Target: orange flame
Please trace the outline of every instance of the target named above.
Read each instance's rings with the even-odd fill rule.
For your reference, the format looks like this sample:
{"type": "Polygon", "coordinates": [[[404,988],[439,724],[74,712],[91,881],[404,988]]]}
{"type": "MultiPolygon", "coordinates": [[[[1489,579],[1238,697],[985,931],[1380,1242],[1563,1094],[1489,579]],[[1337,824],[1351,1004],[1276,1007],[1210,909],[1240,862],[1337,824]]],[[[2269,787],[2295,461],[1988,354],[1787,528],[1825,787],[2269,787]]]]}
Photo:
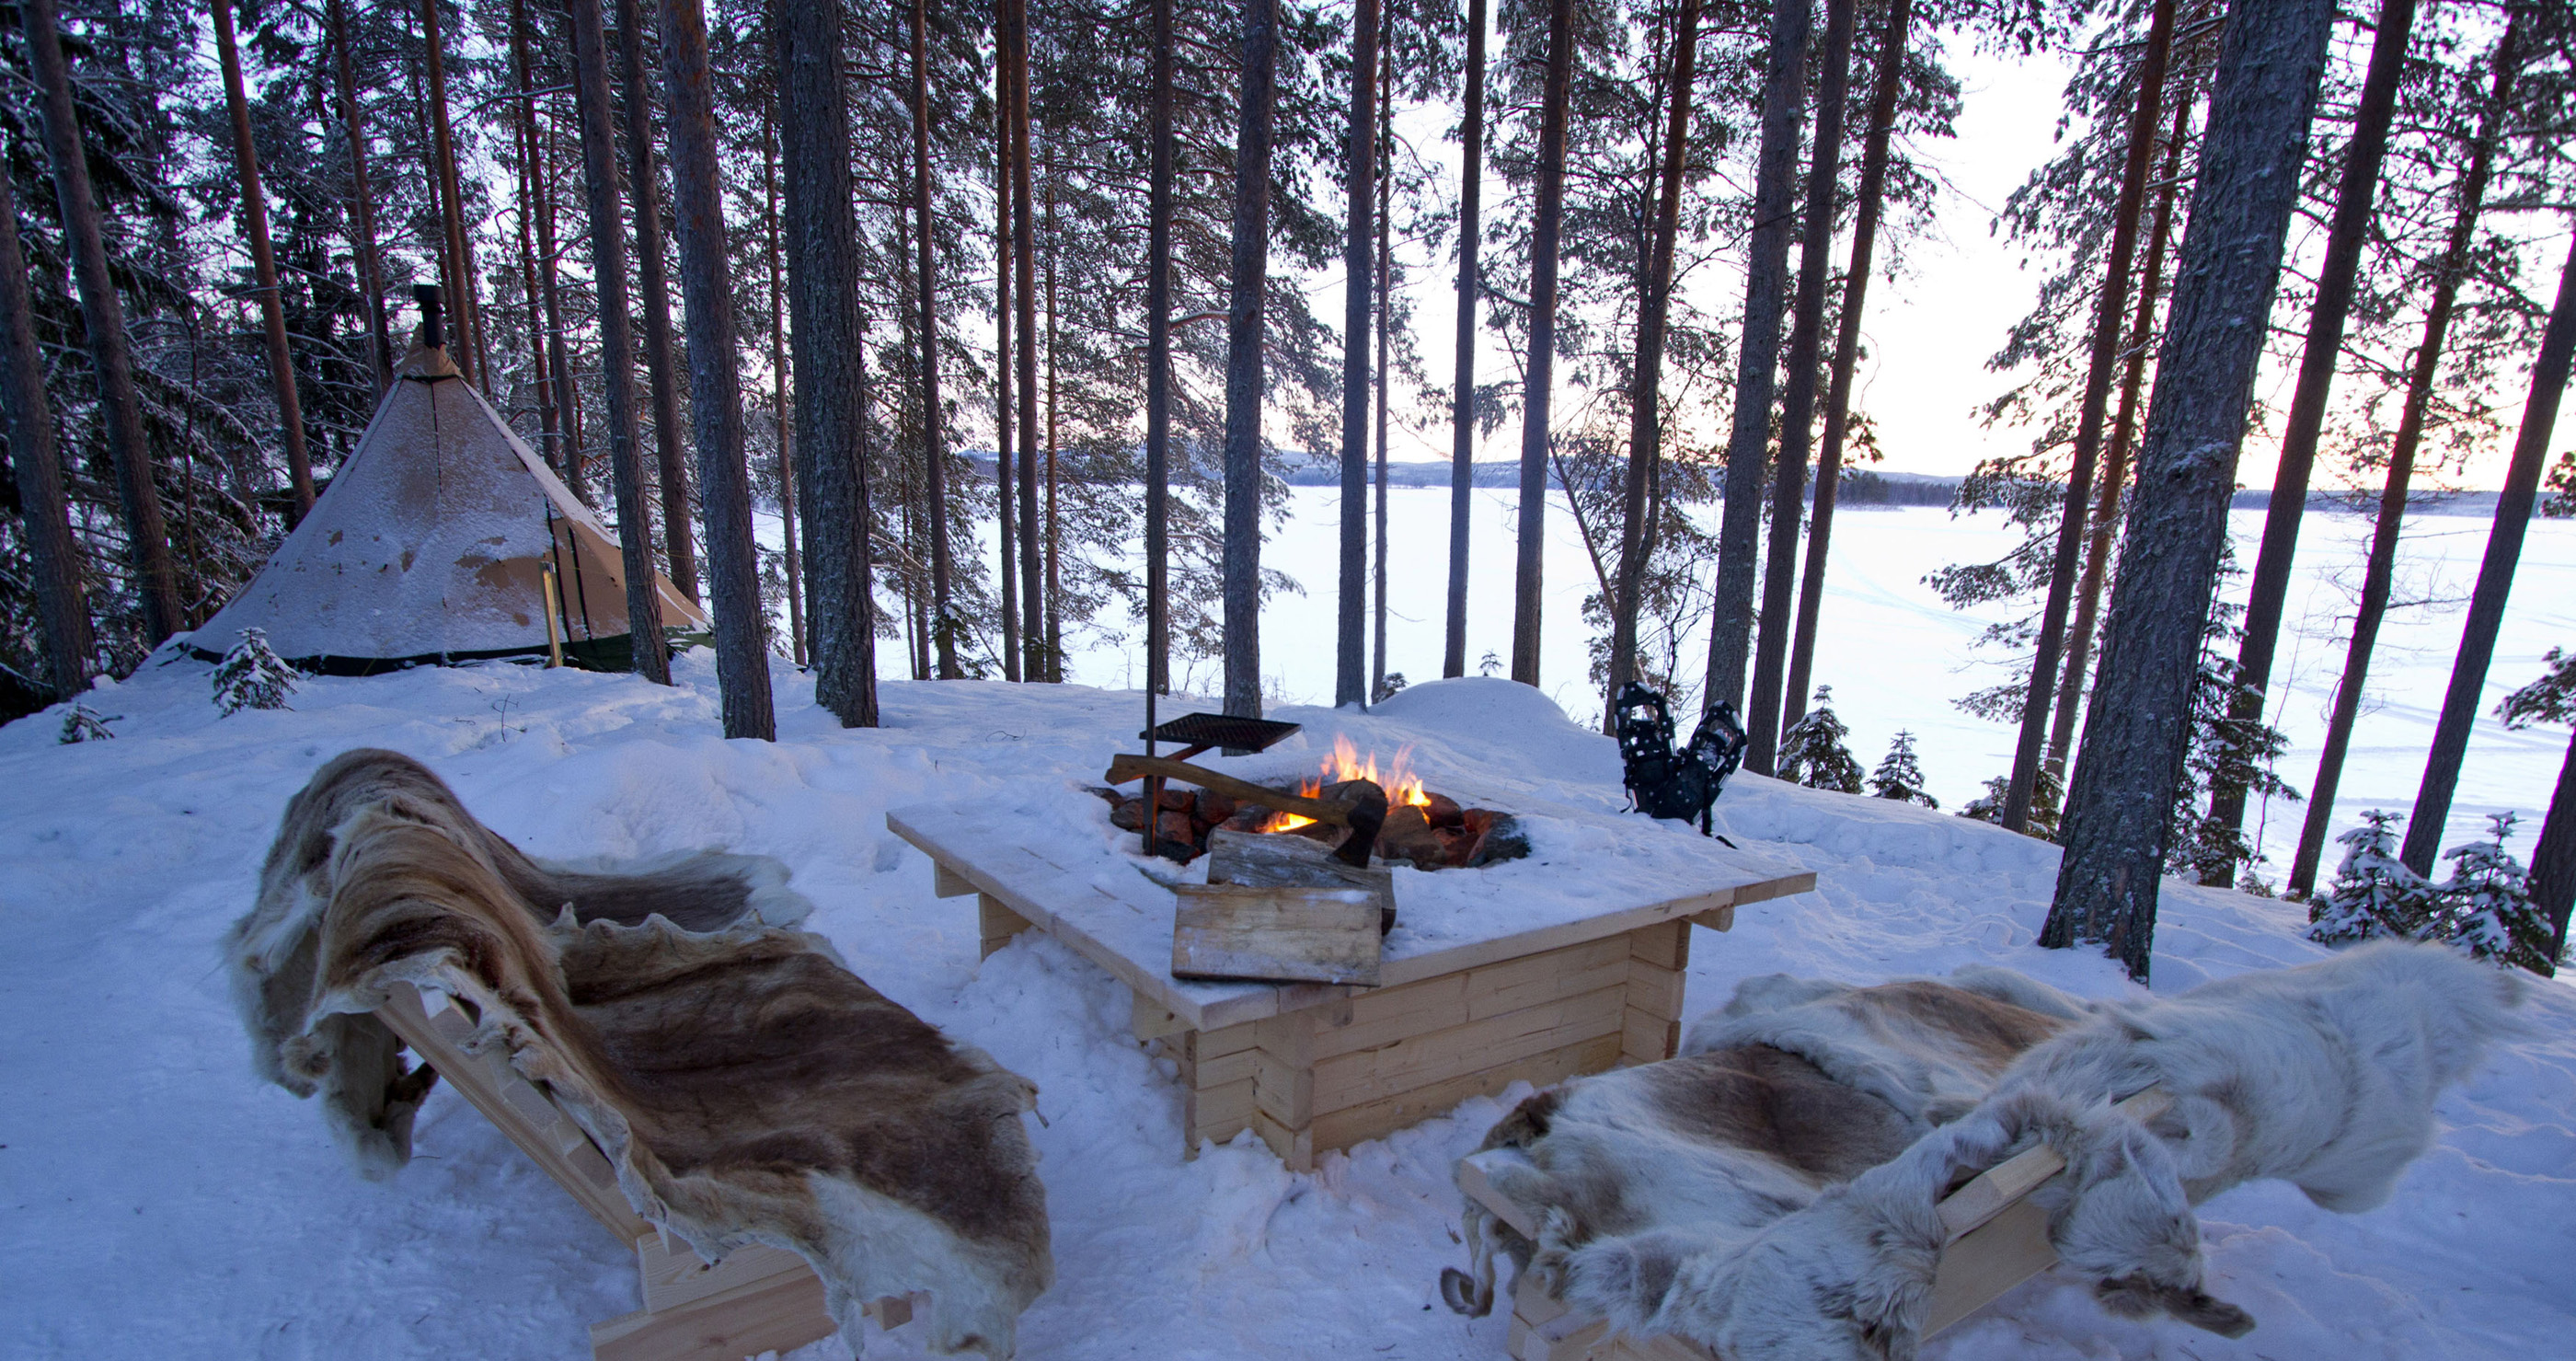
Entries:
{"type": "MultiPolygon", "coordinates": [[[[1301,797],[1318,797],[1325,784],[1362,778],[1378,784],[1387,791],[1390,807],[1409,805],[1427,807],[1432,803],[1420,777],[1410,769],[1411,745],[1402,747],[1387,761],[1383,775],[1375,752],[1363,759],[1347,735],[1336,736],[1332,754],[1321,761],[1319,776],[1306,778],[1299,787],[1301,797]]],[[[1296,814],[1277,813],[1264,830],[1274,832],[1285,831],[1312,824],[1313,820],[1296,814]]]]}

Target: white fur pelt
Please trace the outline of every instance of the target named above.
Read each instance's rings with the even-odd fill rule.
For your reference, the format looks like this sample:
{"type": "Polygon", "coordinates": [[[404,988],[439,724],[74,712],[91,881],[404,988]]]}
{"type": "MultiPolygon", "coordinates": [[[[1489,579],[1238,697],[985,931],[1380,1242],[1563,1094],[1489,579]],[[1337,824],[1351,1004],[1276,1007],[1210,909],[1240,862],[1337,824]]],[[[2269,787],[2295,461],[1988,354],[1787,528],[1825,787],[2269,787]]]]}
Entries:
{"type": "Polygon", "coordinates": [[[2241,975],[2169,999],[2089,1005],[2090,1019],[2025,1053],[1968,1114],[1750,1234],[1726,1219],[1619,1236],[1592,1234],[1561,1209],[1547,1215],[1534,1264],[1570,1303],[1599,1312],[1632,1333],[1678,1332],[1730,1356],[1800,1361],[1882,1361],[1914,1354],[1944,1237],[1936,1208],[1958,1177],[2043,1142],[2067,1157],[2070,1172],[2035,1194],[2050,1216],[2050,1239],[2066,1267],[2093,1279],[2102,1302],[2123,1313],[2163,1312],[2229,1336],[2252,1328],[2250,1316],[2205,1294],[2194,1204],[2246,1179],[2286,1178],[2325,1208],[2350,1212],[2384,1203],[2406,1165],[2433,1142],[2432,1103],[2442,1088],[2468,1075],[2492,1040],[2516,1030],[2517,979],[2440,947],[2395,943],[2363,947],[2303,968],[2241,975]],[[2144,1127],[2111,1109],[2112,1102],[2159,1085],[2175,1099],[2167,1113],[2144,1127]]]}

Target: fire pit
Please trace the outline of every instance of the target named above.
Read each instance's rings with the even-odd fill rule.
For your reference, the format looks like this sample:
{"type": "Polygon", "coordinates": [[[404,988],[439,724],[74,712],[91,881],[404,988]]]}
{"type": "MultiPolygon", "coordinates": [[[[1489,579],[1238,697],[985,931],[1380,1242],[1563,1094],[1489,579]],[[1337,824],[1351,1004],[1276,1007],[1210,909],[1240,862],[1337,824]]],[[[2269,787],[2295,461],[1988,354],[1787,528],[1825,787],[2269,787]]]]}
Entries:
{"type": "MultiPolygon", "coordinates": [[[[1374,859],[1424,870],[1479,867],[1528,855],[1530,842],[1511,813],[1462,805],[1457,799],[1429,790],[1411,767],[1412,746],[1399,747],[1382,772],[1376,753],[1362,757],[1347,736],[1339,737],[1317,773],[1293,787],[1270,786],[1280,793],[1318,800],[1351,781],[1366,781],[1384,791],[1388,808],[1371,850],[1374,859]]],[[[1219,790],[1178,788],[1165,784],[1153,792],[1157,800],[1155,835],[1157,854],[1187,865],[1208,850],[1210,836],[1218,830],[1303,836],[1330,846],[1341,846],[1351,829],[1293,813],[1271,809],[1219,790]]],[[[1146,815],[1145,795],[1094,785],[1092,792],[1112,804],[1111,823],[1124,831],[1142,832],[1146,815]]]]}

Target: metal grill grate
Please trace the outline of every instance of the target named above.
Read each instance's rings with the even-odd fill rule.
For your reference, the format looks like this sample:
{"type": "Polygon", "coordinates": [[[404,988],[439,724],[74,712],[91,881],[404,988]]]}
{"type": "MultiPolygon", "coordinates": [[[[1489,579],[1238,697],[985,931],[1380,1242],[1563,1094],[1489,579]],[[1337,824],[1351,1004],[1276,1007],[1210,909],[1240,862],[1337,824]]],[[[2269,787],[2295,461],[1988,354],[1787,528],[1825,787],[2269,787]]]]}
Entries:
{"type": "Polygon", "coordinates": [[[1248,751],[1264,750],[1300,730],[1301,725],[1271,720],[1203,713],[1189,714],[1167,721],[1140,735],[1146,741],[1175,743],[1198,748],[1220,747],[1248,751]]]}

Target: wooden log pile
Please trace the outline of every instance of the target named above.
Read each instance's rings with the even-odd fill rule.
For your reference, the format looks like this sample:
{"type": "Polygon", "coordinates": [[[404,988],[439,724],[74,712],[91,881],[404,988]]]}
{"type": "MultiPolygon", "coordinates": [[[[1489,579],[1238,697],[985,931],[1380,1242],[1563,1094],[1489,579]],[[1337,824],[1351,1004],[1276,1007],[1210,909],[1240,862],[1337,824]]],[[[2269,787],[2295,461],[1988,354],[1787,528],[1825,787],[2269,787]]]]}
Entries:
{"type": "MultiPolygon", "coordinates": [[[[1465,807],[1446,795],[1431,792],[1428,805],[1404,804],[1390,809],[1372,852],[1380,861],[1408,863],[1419,869],[1471,868],[1528,854],[1528,841],[1511,814],[1489,809],[1465,807]]],[[[1208,851],[1214,832],[1263,833],[1283,819],[1270,809],[1216,790],[1200,790],[1164,785],[1155,810],[1157,853],[1185,864],[1208,851]]],[[[1093,791],[1112,804],[1111,821],[1120,830],[1142,833],[1146,812],[1143,796],[1101,785],[1093,791]]],[[[1307,838],[1330,847],[1341,843],[1347,829],[1327,823],[1310,822],[1274,833],[1307,838]]],[[[1339,786],[1327,786],[1313,796],[1332,801],[1339,786]]]]}

